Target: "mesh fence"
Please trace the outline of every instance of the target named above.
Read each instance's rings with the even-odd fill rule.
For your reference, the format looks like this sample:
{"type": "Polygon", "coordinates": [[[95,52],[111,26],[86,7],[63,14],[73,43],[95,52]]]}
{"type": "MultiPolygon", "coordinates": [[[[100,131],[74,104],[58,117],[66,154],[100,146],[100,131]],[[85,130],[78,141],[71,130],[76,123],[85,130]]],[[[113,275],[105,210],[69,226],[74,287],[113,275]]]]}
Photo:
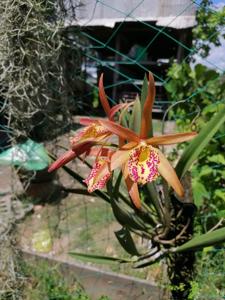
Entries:
{"type": "MultiPolygon", "coordinates": [[[[219,79],[224,80],[224,62],[216,63],[208,57],[200,59],[208,66],[216,71],[208,82],[194,86],[189,94],[184,92],[185,97],[178,96],[176,100],[169,99],[165,87],[170,82],[171,76],[168,70],[174,60],[180,63],[189,62],[194,66],[193,55],[198,62],[199,49],[197,45],[193,47],[190,40],[191,29],[174,29],[173,24],[188,12],[198,9],[202,3],[195,1],[187,1],[176,15],[164,26],[157,26],[155,22],[146,21],[138,17],[135,12],[143,6],[146,1],[135,1],[136,5],[131,8],[127,7],[125,11],[119,9],[112,1],[96,0],[89,12],[85,25],[80,27],[79,38],[74,37],[77,4],[69,1],[61,4],[67,22],[66,39],[70,41],[69,47],[78,49],[82,53],[80,66],[73,75],[80,83],[84,82],[84,88],[75,101],[82,104],[79,112],[86,115],[101,114],[97,97],[97,79],[100,73],[104,71],[105,89],[112,105],[121,101],[133,100],[141,90],[141,83],[145,73],[151,71],[155,76],[157,93],[153,111],[155,118],[153,124],[155,132],[170,132],[176,128],[175,121],[189,120],[189,128],[201,118],[203,107],[195,100],[204,98],[204,93],[211,98],[215,111],[219,109],[224,100],[215,98],[207,92],[210,86],[219,79]],[[113,15],[118,15],[121,20],[111,28],[89,25],[96,19],[96,11],[101,9],[109,11],[113,15]],[[184,115],[179,114],[178,106],[188,113],[184,115]]],[[[3,208],[7,194],[11,196],[11,190],[7,186],[13,188],[14,197],[23,201],[23,208],[30,209],[30,197],[41,197],[42,201],[34,201],[33,213],[27,216],[18,226],[21,249],[38,252],[47,252],[50,257],[66,260],[73,260],[68,253],[73,250],[115,256],[126,256],[115,237],[114,232],[120,228],[114,217],[109,205],[91,194],[79,194],[80,184],[62,170],[58,172],[52,183],[35,182],[31,187],[27,187],[26,197],[22,192],[22,186],[15,177],[15,173],[9,168],[1,167],[2,175],[6,178],[2,185],[1,198],[3,208]],[[61,184],[56,183],[57,178],[61,184]]],[[[195,295],[196,299],[224,299],[224,247],[209,248],[203,253],[197,253],[201,259],[197,262],[199,271],[196,276],[196,288],[201,294],[195,295]],[[212,258],[209,262],[208,256],[212,258]]],[[[144,279],[154,279],[160,287],[164,288],[163,262],[141,270],[135,270],[128,267],[119,265],[111,267],[97,266],[105,270],[110,270],[134,276],[144,279]]],[[[69,138],[74,133],[70,131],[58,137],[54,141],[46,143],[47,148],[58,155],[64,151],[63,147],[69,147],[69,138]]],[[[6,125],[7,121],[3,115],[6,101],[1,99],[1,146],[3,151],[9,134],[14,135],[13,130],[6,125]]],[[[84,177],[88,174],[88,169],[79,161],[74,161],[68,165],[84,177]]],[[[206,224],[214,217],[206,208],[206,214],[197,217],[199,223],[206,224]]],[[[224,161],[210,163],[210,168],[217,170],[223,170],[224,161]]],[[[223,144],[225,133],[219,133],[213,138],[223,144]]],[[[147,247],[149,242],[140,238],[136,241],[140,247],[147,247]]],[[[215,182],[214,189],[224,193],[224,188],[220,182],[215,182]]],[[[18,208],[15,203],[10,206],[10,217],[18,208]]],[[[104,275],[100,273],[93,279],[93,290],[99,278],[104,275]]],[[[73,129],[77,128],[76,117],[71,117],[73,129]]],[[[216,8],[212,5],[210,9],[212,14],[216,12],[216,8]]],[[[209,39],[217,33],[213,32],[209,39]]],[[[120,288],[115,286],[110,289],[120,288]]]]}

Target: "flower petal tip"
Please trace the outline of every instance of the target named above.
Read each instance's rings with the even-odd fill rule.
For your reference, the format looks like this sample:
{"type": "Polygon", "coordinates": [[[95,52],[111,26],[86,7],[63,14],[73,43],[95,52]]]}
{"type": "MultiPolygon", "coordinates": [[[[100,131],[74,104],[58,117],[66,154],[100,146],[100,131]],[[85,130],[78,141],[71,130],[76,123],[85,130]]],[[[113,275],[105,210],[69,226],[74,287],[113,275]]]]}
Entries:
{"type": "Polygon", "coordinates": [[[70,150],[65,153],[49,166],[48,171],[49,173],[54,171],[58,169],[66,164],[70,161],[74,159],[76,157],[76,153],[74,151],[70,150]]]}

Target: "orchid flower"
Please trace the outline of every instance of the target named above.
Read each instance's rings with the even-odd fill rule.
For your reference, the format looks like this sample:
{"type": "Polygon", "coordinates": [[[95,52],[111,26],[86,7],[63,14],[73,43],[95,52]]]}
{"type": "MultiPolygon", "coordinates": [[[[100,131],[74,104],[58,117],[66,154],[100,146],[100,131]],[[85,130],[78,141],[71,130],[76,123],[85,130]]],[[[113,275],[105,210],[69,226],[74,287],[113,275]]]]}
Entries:
{"type": "Polygon", "coordinates": [[[191,140],[196,136],[196,132],[181,133],[158,136],[148,138],[148,134],[151,129],[150,127],[152,123],[152,109],[155,96],[155,88],[154,79],[151,73],[149,73],[148,94],[143,108],[142,119],[140,134],[138,135],[131,130],[109,120],[103,120],[99,119],[99,124],[103,127],[123,140],[123,145],[111,155],[110,162],[110,167],[106,163],[96,170],[92,184],[94,185],[99,182],[103,183],[103,177],[108,179],[110,172],[120,167],[122,170],[129,193],[134,204],[138,210],[141,206],[141,203],[138,190],[138,184],[145,184],[153,181],[161,175],[181,198],[184,196],[184,190],[180,181],[177,176],[175,171],[167,159],[158,147],[174,144],[191,140]]]}
{"type": "MultiPolygon", "coordinates": [[[[70,139],[71,149],[65,153],[50,166],[48,171],[51,172],[61,167],[69,162],[78,156],[84,153],[88,153],[91,148],[92,147],[100,144],[104,145],[105,140],[112,135],[112,132],[103,126],[97,119],[92,118],[80,118],[80,124],[86,126],[82,129],[76,133],[74,137],[70,139]]],[[[124,103],[115,105],[111,109],[104,90],[103,81],[103,74],[101,74],[99,82],[99,97],[104,110],[109,120],[112,122],[116,113],[121,109],[128,105],[124,103]]]]}

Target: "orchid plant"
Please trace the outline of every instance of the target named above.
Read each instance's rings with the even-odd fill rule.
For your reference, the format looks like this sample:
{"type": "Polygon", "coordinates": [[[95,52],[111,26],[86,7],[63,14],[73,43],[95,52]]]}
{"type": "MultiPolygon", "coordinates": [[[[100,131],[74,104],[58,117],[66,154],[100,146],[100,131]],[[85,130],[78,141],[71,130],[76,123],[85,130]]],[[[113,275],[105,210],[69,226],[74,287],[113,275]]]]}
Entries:
{"type": "MultiPolygon", "coordinates": [[[[225,120],[225,108],[215,115],[200,133],[192,132],[169,134],[159,136],[153,135],[152,120],[152,110],[155,97],[155,86],[153,74],[149,73],[148,77],[144,81],[141,97],[130,103],[123,103],[110,107],[103,85],[103,73],[99,81],[99,97],[107,118],[80,118],[80,124],[85,126],[75,134],[71,141],[71,149],[54,161],[49,168],[50,172],[62,167],[71,175],[87,186],[88,192],[95,193],[111,204],[112,209],[118,222],[122,225],[122,229],[115,234],[121,245],[132,257],[128,259],[93,255],[88,255],[73,252],[72,254],[81,259],[88,256],[90,260],[99,261],[117,261],[121,263],[131,263],[138,268],[147,266],[162,257],[189,250],[210,245],[225,240],[225,231],[223,227],[200,237],[191,239],[193,231],[193,214],[195,209],[190,192],[190,179],[187,172],[191,165],[225,120]],[[175,168],[171,164],[166,157],[161,147],[191,141],[179,160],[175,168]],[[84,179],[66,166],[67,163],[76,158],[82,159],[85,164],[88,157],[95,158],[88,177],[84,179]],[[133,233],[145,237],[151,241],[149,248],[143,254],[136,247],[133,233]]],[[[186,260],[187,255],[181,258],[186,260]]]]}
{"type": "Polygon", "coordinates": [[[86,126],[71,139],[71,149],[67,152],[50,166],[49,171],[55,170],[67,163],[79,155],[84,154],[87,156],[97,156],[92,170],[85,182],[87,184],[89,193],[95,190],[104,188],[112,173],[116,168],[121,168],[132,201],[137,209],[141,209],[141,203],[138,190],[138,184],[143,185],[149,182],[154,182],[159,175],[163,176],[168,183],[172,187],[179,197],[183,198],[184,194],[184,190],[173,168],[159,148],[159,146],[173,144],[188,141],[192,139],[196,136],[196,132],[180,133],[160,136],[150,137],[150,133],[152,130],[152,111],[155,95],[155,88],[154,79],[151,73],[149,75],[148,92],[144,106],[142,115],[141,128],[139,136],[133,131],[122,126],[113,120],[115,113],[121,109],[127,109],[128,104],[119,104],[110,108],[103,86],[103,74],[101,75],[99,83],[99,94],[102,105],[109,120],[101,119],[81,118],[80,123],[86,126]],[[118,145],[110,144],[109,139],[114,135],[118,137],[118,145]]]}

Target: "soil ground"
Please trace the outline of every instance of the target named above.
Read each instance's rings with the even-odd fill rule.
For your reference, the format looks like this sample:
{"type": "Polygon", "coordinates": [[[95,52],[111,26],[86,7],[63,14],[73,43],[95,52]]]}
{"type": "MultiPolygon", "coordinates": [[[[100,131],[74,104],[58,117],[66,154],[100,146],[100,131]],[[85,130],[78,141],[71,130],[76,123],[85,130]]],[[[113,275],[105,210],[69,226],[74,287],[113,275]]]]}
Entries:
{"type": "MultiPolygon", "coordinates": [[[[19,243],[21,248],[26,250],[40,252],[47,252],[49,256],[70,260],[73,258],[67,253],[73,250],[77,252],[86,252],[114,256],[126,256],[115,237],[114,232],[122,228],[116,221],[108,204],[92,195],[87,195],[67,193],[60,188],[62,186],[67,189],[78,189],[83,187],[62,170],[58,170],[53,185],[42,184],[37,186],[38,193],[42,200],[32,199],[25,193],[21,184],[14,170],[10,167],[0,166],[0,197],[6,197],[9,199],[13,196],[18,197],[26,205],[32,203],[34,209],[17,225],[19,243]]],[[[118,266],[111,268],[112,270],[144,278],[153,277],[156,279],[160,272],[160,267],[156,264],[152,269],[136,271],[124,266],[118,266]]],[[[69,137],[74,133],[69,133],[60,137],[52,144],[48,143],[47,148],[53,152],[58,156],[66,150],[60,147],[69,148],[69,137]]],[[[81,161],[77,160],[67,164],[71,167],[79,174],[85,177],[89,171],[81,161]]],[[[174,122],[167,122],[166,127],[166,132],[174,132],[174,122]]],[[[146,246],[146,241],[137,238],[137,244],[141,247],[146,246]]],[[[159,132],[161,124],[157,120],[154,124],[156,132],[159,132]]]]}

